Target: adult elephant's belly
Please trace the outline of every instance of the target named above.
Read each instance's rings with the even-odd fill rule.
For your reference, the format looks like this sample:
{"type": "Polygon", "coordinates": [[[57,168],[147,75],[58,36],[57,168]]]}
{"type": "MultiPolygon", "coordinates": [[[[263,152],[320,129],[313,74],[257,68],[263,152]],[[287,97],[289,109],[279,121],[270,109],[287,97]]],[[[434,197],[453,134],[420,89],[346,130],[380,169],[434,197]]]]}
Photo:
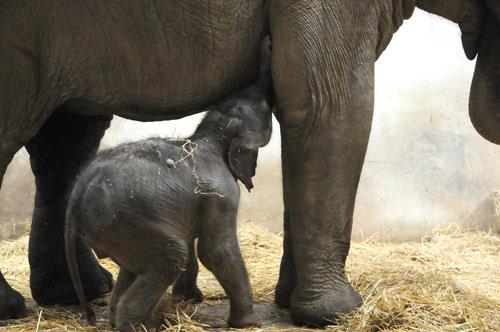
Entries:
{"type": "Polygon", "coordinates": [[[64,36],[56,31],[54,43],[65,49],[63,72],[60,72],[60,62],[54,62],[55,66],[51,71],[56,73],[55,77],[63,76],[65,81],[70,81],[72,89],[66,102],[73,111],[88,114],[114,114],[133,119],[146,121],[178,118],[196,112],[227,95],[250,84],[258,75],[260,42],[264,34],[264,13],[258,1],[210,2],[202,3],[192,0],[173,6],[171,2],[159,2],[155,9],[140,7],[133,9],[134,17],[130,17],[130,8],[113,7],[113,15],[102,19],[112,19],[99,26],[95,24],[96,17],[80,17],[75,27],[64,26],[64,36]],[[67,47],[68,29],[72,44],[79,46],[79,53],[67,47]]]}

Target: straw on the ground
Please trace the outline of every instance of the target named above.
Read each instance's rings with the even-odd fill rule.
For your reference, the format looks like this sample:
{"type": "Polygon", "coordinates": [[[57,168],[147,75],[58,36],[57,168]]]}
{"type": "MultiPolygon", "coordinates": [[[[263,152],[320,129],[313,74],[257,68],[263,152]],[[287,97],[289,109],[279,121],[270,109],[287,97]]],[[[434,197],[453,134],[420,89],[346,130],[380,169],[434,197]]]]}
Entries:
{"type": "MultiPolygon", "coordinates": [[[[468,232],[456,225],[446,225],[438,228],[420,242],[395,244],[384,242],[382,238],[373,237],[352,244],[347,266],[348,274],[355,287],[364,296],[364,304],[360,310],[339,320],[338,325],[327,330],[340,331],[415,330],[444,331],[480,330],[500,331],[500,239],[495,235],[482,232],[468,232]]],[[[255,300],[262,303],[271,303],[277,278],[282,250],[282,237],[251,223],[243,223],[239,231],[241,244],[253,287],[255,300]]],[[[35,305],[36,311],[27,319],[8,322],[8,331],[33,331],[37,329],[45,331],[96,331],[88,326],[76,307],[44,307],[43,312],[35,305]]],[[[10,283],[26,297],[30,297],[27,255],[27,236],[15,241],[0,243],[0,268],[10,283]]],[[[190,305],[176,306],[171,304],[162,306],[168,310],[169,324],[164,325],[166,331],[204,331],[204,325],[190,318],[194,308],[190,305]]],[[[214,303],[227,301],[224,293],[213,277],[205,270],[201,270],[199,285],[209,302],[214,303]]],[[[93,304],[101,315],[98,324],[98,331],[109,329],[104,313],[104,303],[93,304]]],[[[104,265],[116,274],[116,268],[112,262],[104,261],[104,265]]],[[[265,326],[260,330],[275,331],[273,326],[265,326]]]]}

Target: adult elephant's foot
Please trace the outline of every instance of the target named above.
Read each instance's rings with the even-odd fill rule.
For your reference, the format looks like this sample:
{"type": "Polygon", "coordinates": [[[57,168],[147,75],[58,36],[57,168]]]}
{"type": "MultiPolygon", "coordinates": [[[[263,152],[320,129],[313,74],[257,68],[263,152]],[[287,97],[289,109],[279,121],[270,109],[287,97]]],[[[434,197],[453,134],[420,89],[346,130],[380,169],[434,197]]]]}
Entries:
{"type": "Polygon", "coordinates": [[[361,295],[353,289],[353,288],[347,281],[342,287],[329,290],[319,294],[316,292],[301,292],[297,290],[294,291],[290,300],[290,310],[293,321],[298,325],[302,325],[322,327],[326,325],[334,324],[339,315],[349,313],[360,307],[363,301],[361,295]]]}
{"type": "MultiPolygon", "coordinates": [[[[79,303],[64,257],[51,257],[55,261],[37,262],[31,265],[31,273],[30,284],[33,298],[37,303],[50,305],[57,304],[72,304],[79,303]]],[[[80,248],[77,260],[82,283],[87,299],[90,300],[103,296],[111,292],[113,285],[113,281],[112,274],[101,266],[90,251],[86,248],[80,248]]]]}
{"type": "Polygon", "coordinates": [[[298,325],[304,325],[318,327],[335,324],[339,316],[353,311],[362,305],[363,300],[359,293],[352,287],[345,274],[345,263],[350,244],[348,242],[328,239],[323,239],[326,244],[323,248],[315,248],[314,252],[301,251],[296,264],[296,284],[290,299],[290,311],[293,321],[298,325]]]}
{"type": "MultiPolygon", "coordinates": [[[[12,288],[5,282],[0,284],[0,320],[9,319],[13,319],[22,318],[27,316],[27,311],[24,299],[22,295],[18,292],[12,288]]],[[[4,280],[2,275],[0,273],[0,279],[4,280]]]]}
{"type": "MultiPolygon", "coordinates": [[[[62,273],[54,273],[51,280],[44,278],[38,278],[33,273],[30,281],[33,299],[39,304],[53,305],[56,304],[74,304],[79,302],[78,298],[74,290],[73,284],[67,273],[66,268],[57,269],[62,273]]],[[[113,286],[113,281],[112,274],[101,266],[95,266],[81,271],[82,282],[87,300],[98,298],[110,293],[113,286]]]]}

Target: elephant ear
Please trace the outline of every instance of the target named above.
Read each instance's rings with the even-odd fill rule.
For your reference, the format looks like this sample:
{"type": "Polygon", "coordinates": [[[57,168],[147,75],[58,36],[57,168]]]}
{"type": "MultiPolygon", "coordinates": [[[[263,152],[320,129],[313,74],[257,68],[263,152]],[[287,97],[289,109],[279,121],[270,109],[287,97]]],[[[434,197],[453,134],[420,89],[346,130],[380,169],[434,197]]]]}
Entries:
{"type": "Polygon", "coordinates": [[[245,186],[249,192],[254,187],[252,182],[252,178],[255,174],[257,164],[258,150],[257,148],[254,149],[246,147],[240,140],[236,139],[231,143],[228,155],[228,160],[229,166],[234,176],[242,182],[245,186]]]}

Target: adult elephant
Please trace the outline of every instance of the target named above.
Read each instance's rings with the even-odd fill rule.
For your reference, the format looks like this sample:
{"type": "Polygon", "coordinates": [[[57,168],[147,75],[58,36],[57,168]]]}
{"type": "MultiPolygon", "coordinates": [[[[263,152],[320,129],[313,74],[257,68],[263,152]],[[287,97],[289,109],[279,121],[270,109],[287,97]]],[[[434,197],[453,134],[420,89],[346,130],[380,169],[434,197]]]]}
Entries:
{"type": "MultiPolygon", "coordinates": [[[[112,114],[143,121],[173,119],[185,116],[251,83],[258,73],[258,51],[261,38],[270,31],[273,41],[273,78],[278,104],[276,115],[281,125],[284,193],[284,251],[275,302],[290,309],[295,322],[322,325],[360,305],[362,299],[345,278],[344,265],[349,249],[355,196],[370,132],[373,107],[374,63],[404,19],[410,17],[415,7],[415,0],[311,0],[155,1],[101,0],[71,1],[0,0],[0,173],[2,177],[14,153],[25,145],[29,151],[37,189],[29,251],[32,295],[41,304],[72,302],[75,298],[64,260],[62,227],[68,189],[80,168],[95,152],[112,114]]],[[[479,54],[470,100],[471,119],[482,136],[495,143],[500,143],[500,32],[500,6],[497,1],[461,0],[417,0],[416,5],[460,23],[466,53],[470,59],[479,54]]],[[[111,289],[110,275],[100,267],[87,248],[80,244],[78,262],[85,262],[82,274],[88,297],[94,297],[111,289]]],[[[24,314],[23,299],[0,277],[0,313],[3,319],[24,314]]]]}

